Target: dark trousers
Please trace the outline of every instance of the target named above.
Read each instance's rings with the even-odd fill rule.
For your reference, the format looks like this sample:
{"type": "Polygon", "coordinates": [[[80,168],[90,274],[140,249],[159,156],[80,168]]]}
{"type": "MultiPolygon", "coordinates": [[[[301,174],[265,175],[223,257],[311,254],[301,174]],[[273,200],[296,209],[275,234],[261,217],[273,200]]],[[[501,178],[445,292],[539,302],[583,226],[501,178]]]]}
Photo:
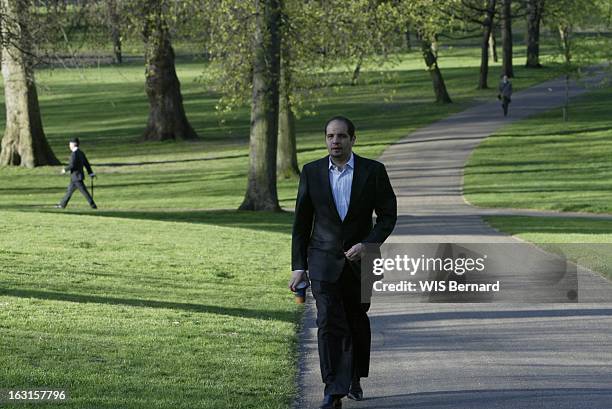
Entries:
{"type": "Polygon", "coordinates": [[[90,206],[94,204],[94,200],[89,193],[83,181],[71,181],[71,183],[69,184],[65,195],[60,202],[61,207],[66,207],[73,193],[77,188],[81,192],[86,199],[90,206]]]}
{"type": "Polygon", "coordinates": [[[508,112],[509,102],[510,104],[510,98],[504,96],[503,98],[502,96],[502,106],[504,114],[504,116],[507,116],[508,112]]]}
{"type": "Polygon", "coordinates": [[[367,377],[369,370],[371,336],[370,323],[367,314],[370,304],[361,302],[360,281],[351,269],[347,261],[338,281],[333,283],[316,280],[312,280],[311,287],[316,303],[317,311],[318,347],[322,380],[325,384],[325,395],[347,395],[353,377],[367,377]]]}

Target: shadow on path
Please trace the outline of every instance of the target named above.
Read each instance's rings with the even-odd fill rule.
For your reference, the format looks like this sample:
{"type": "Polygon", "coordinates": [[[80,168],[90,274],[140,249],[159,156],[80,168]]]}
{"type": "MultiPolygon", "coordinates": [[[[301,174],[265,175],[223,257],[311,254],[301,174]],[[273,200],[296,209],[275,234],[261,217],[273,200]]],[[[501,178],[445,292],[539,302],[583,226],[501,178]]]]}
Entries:
{"type": "Polygon", "coordinates": [[[605,402],[612,399],[612,388],[546,388],[520,389],[504,389],[486,390],[482,389],[451,391],[440,391],[400,394],[381,397],[374,396],[354,404],[350,403],[345,406],[348,408],[360,408],[381,409],[430,408],[465,409],[504,409],[533,408],[546,409],[607,408],[605,402]]]}

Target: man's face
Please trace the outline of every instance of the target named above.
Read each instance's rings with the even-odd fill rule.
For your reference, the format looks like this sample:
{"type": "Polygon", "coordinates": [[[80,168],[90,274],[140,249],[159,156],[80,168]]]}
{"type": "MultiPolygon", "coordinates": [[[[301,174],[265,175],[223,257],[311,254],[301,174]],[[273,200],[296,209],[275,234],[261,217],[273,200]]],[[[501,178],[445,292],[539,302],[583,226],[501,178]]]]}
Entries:
{"type": "Polygon", "coordinates": [[[341,161],[347,160],[350,156],[355,141],[355,137],[350,137],[348,133],[348,127],[343,121],[335,120],[328,124],[326,131],[326,142],[329,154],[330,154],[331,158],[341,161]]]}
{"type": "Polygon", "coordinates": [[[69,148],[72,152],[75,148],[76,150],[77,145],[75,143],[71,142],[69,144],[69,148]]]}
{"type": "Polygon", "coordinates": [[[509,76],[505,75],[503,77],[503,82],[507,82],[508,81],[508,77],[509,76]]]}

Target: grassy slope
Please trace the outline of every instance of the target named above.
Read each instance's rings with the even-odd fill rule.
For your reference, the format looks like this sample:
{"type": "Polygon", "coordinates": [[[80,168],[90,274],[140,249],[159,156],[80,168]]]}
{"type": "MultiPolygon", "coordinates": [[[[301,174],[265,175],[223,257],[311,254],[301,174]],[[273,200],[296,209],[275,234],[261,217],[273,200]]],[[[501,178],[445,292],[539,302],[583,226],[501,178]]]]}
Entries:
{"type": "MultiPolygon", "coordinates": [[[[246,186],[248,113],[244,108],[221,125],[213,109],[218,97],[195,80],[202,73],[202,63],[184,60],[178,65],[187,113],[202,139],[194,143],[136,143],[146,119],[147,105],[143,89],[143,66],[106,67],[69,71],[42,71],[37,74],[45,130],[56,153],[66,159],[65,139],[79,135],[99,177],[95,196],[102,210],[92,213],[77,192],[67,212],[48,209],[60,199],[68,179],[57,175],[59,168],[16,169],[0,168],[0,326],[0,387],[67,386],[73,398],[70,408],[225,407],[287,408],[295,390],[295,325],[299,312],[285,288],[289,257],[291,214],[256,214],[233,211],[240,203],[246,186]]],[[[376,157],[385,146],[414,129],[465,107],[473,98],[492,98],[496,91],[476,91],[477,49],[441,50],[441,65],[455,105],[442,107],[431,104],[431,85],[418,54],[407,55],[401,66],[365,72],[360,86],[335,86],[316,104],[317,114],[298,122],[300,164],[324,155],[321,127],[328,116],[341,112],[355,118],[359,131],[357,153],[376,157]],[[393,88],[397,90],[392,101],[387,98],[393,88]]],[[[517,66],[517,89],[552,76],[554,70],[542,70],[529,74],[517,66]]],[[[297,183],[289,179],[278,184],[281,204],[291,208],[297,183]]]]}
{"type": "Polygon", "coordinates": [[[466,197],[473,204],[485,207],[507,207],[602,213],[612,213],[612,167],[609,162],[612,155],[612,117],[609,112],[612,101],[612,87],[600,89],[574,100],[570,106],[570,120],[564,123],[559,109],[505,127],[482,143],[470,158],[465,170],[465,184],[464,189],[466,197]]]}
{"type": "Polygon", "coordinates": [[[284,288],[286,271],[282,262],[289,257],[285,234],[272,229],[205,226],[184,222],[159,222],[57,214],[2,212],[0,263],[2,270],[0,313],[2,330],[0,362],[2,387],[65,386],[71,393],[71,408],[154,408],[287,407],[294,388],[294,331],[297,312],[284,288]],[[278,248],[272,253],[261,242],[278,248]]]}
{"type": "MultiPolygon", "coordinates": [[[[572,101],[570,108],[570,121],[563,122],[560,110],[555,110],[508,126],[486,140],[477,148],[466,166],[464,191],[468,200],[475,205],[486,207],[507,207],[565,211],[580,211],[596,213],[612,213],[612,167],[609,162],[612,155],[612,118],[609,113],[612,102],[612,88],[603,88],[595,90],[572,101]]],[[[609,245],[612,241],[612,221],[597,219],[542,217],[486,217],[488,223],[500,230],[546,247],[546,243],[559,243],[570,258],[601,272],[612,280],[612,253],[609,245]],[[571,247],[570,243],[589,243],[594,245],[589,246],[579,245],[571,247]]]]}

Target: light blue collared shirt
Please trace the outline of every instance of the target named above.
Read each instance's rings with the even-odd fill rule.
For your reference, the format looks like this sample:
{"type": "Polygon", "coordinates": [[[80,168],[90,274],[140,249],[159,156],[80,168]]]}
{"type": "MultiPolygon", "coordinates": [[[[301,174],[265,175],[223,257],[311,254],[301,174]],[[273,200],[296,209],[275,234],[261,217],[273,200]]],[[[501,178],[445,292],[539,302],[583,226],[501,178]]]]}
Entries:
{"type": "Polygon", "coordinates": [[[336,208],[342,221],[345,218],[349,208],[354,167],[354,157],[352,152],[348,161],[341,172],[336,165],[332,161],[330,156],[329,160],[329,180],[336,208]]]}

